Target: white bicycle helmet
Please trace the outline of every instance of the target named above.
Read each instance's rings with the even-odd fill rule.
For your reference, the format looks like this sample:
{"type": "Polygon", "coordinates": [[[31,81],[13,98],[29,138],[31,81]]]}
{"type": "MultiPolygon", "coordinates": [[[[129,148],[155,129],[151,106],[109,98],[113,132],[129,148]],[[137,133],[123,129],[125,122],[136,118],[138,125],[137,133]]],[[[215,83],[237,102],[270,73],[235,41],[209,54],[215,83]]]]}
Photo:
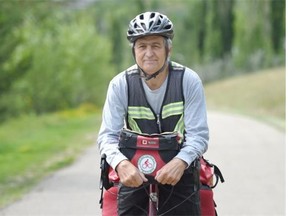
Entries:
{"type": "Polygon", "coordinates": [[[158,12],[146,12],[138,15],[132,20],[130,22],[129,27],[127,33],[127,39],[132,43],[133,43],[139,38],[144,36],[153,35],[160,35],[164,37],[168,38],[172,40],[174,35],[173,30],[173,24],[167,17],[167,16],[162,14],[158,12]]]}

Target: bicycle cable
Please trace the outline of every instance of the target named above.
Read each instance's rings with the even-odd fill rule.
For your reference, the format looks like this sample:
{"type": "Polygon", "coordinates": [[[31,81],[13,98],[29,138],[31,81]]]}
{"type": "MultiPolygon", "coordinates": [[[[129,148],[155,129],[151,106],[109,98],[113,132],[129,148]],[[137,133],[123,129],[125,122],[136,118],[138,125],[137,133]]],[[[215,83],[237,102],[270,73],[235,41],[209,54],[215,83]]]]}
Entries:
{"type": "MultiPolygon", "coordinates": [[[[198,187],[199,188],[194,191],[187,197],[182,201],[176,205],[172,207],[168,210],[158,215],[159,216],[163,216],[169,212],[183,204],[185,202],[198,192],[200,188],[198,187]]],[[[173,186],[171,191],[170,191],[169,195],[159,210],[154,206],[157,211],[157,213],[166,205],[168,201],[171,197],[174,191],[174,186],[173,186]]],[[[149,195],[149,193],[147,187],[147,186],[151,184],[144,184],[138,188],[135,189],[138,190],[144,189],[149,200],[151,199],[149,195]]],[[[133,205],[144,212],[146,215],[147,213],[147,211],[140,206],[134,203],[133,205]]],[[[133,193],[135,191],[131,191],[127,193],[126,196],[133,193]]],[[[121,195],[120,196],[121,198],[121,195]]]]}
{"type": "MultiPolygon", "coordinates": [[[[133,188],[136,190],[131,191],[127,191],[127,194],[124,195],[128,196],[129,196],[129,195],[134,193],[134,192],[139,190],[144,189],[144,190],[147,194],[147,191],[147,186],[149,186],[149,184],[143,184],[137,188],[133,188]]],[[[145,209],[138,205],[134,203],[132,203],[134,207],[138,208],[139,209],[145,213],[147,215],[148,213],[145,209]]],[[[121,198],[121,196],[125,196],[118,193],[119,198],[121,198]]],[[[149,197],[148,193],[147,196],[148,194],[148,198],[149,197]]]]}
{"type": "Polygon", "coordinates": [[[157,216],[162,216],[166,214],[174,209],[178,207],[188,200],[189,199],[194,195],[195,195],[198,190],[199,192],[199,187],[197,190],[192,193],[181,202],[178,204],[174,206],[165,212],[161,214],[160,214],[157,216]]]}
{"type": "Polygon", "coordinates": [[[160,211],[167,203],[171,197],[173,193],[174,189],[174,186],[173,186],[171,191],[170,191],[169,195],[159,210],[160,211]]]}

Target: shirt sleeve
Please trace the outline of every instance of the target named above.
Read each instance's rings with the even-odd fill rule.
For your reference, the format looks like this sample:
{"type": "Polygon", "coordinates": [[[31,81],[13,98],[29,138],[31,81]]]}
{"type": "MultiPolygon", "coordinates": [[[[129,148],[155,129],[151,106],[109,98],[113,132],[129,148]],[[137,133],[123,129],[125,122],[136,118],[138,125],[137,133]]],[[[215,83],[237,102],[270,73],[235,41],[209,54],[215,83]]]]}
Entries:
{"type": "Polygon", "coordinates": [[[127,109],[127,88],[125,76],[124,71],[112,79],[108,87],[107,94],[103,109],[102,116],[102,121],[99,132],[97,141],[100,152],[101,155],[106,154],[107,158],[106,159],[109,164],[114,170],[118,164],[123,160],[127,159],[119,150],[118,145],[120,132],[124,125],[124,122],[127,109]]]}
{"type": "Polygon", "coordinates": [[[187,67],[184,74],[183,83],[183,92],[185,100],[184,111],[184,115],[185,137],[184,142],[182,148],[176,157],[177,157],[183,160],[189,165],[197,158],[202,156],[206,152],[208,148],[209,134],[209,130],[207,122],[207,118],[206,103],[203,85],[199,77],[195,72],[188,68],[187,67]]]}

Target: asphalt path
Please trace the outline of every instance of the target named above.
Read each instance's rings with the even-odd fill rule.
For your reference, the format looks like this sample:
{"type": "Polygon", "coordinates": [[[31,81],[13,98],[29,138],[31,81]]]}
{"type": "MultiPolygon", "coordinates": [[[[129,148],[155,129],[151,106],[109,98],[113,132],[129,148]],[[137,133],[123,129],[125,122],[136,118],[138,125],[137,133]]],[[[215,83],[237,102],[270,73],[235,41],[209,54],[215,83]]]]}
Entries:
{"type": "MultiPolygon", "coordinates": [[[[219,215],[231,216],[246,215],[267,215],[271,216],[285,215],[285,133],[278,130],[268,125],[243,116],[231,115],[211,111],[208,113],[210,132],[210,140],[209,149],[205,156],[206,159],[215,164],[221,169],[225,179],[225,183],[219,184],[214,190],[214,197],[217,204],[217,210],[219,215]]],[[[99,181],[99,154],[96,143],[84,153],[75,163],[68,167],[58,171],[44,180],[20,200],[3,209],[0,210],[0,215],[10,216],[14,215],[25,216],[53,216],[57,215],[61,216],[72,215],[78,216],[92,215],[96,216],[101,215],[101,210],[98,203],[100,198],[99,181]]]]}

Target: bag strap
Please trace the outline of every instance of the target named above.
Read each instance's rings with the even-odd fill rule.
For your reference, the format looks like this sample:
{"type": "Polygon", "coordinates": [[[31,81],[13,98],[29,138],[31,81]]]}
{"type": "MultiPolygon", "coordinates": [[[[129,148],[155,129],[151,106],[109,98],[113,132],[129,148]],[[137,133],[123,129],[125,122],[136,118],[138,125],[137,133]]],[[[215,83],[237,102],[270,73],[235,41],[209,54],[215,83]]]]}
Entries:
{"type": "Polygon", "coordinates": [[[224,183],[225,181],[223,176],[220,170],[216,165],[211,163],[202,156],[202,158],[207,164],[209,166],[213,168],[214,168],[214,174],[216,178],[216,181],[214,185],[210,187],[212,188],[212,189],[216,187],[219,181],[220,178],[221,183],[224,183]]]}
{"type": "Polygon", "coordinates": [[[218,183],[218,182],[220,178],[221,183],[224,183],[225,181],[223,176],[220,170],[215,164],[210,164],[213,166],[214,170],[214,174],[216,178],[216,180],[215,184],[211,187],[212,189],[216,187],[218,183]]]}
{"type": "Polygon", "coordinates": [[[99,203],[101,209],[103,206],[103,197],[104,187],[107,190],[113,186],[113,183],[109,181],[109,165],[106,160],[106,155],[104,154],[102,155],[101,156],[100,167],[101,171],[100,178],[100,183],[99,187],[101,191],[99,203]]]}
{"type": "Polygon", "coordinates": [[[101,171],[100,180],[100,189],[104,187],[107,190],[111,188],[112,186],[113,188],[113,181],[112,183],[109,179],[109,170],[110,166],[107,162],[106,160],[106,156],[104,153],[101,157],[100,167],[101,171]]]}

